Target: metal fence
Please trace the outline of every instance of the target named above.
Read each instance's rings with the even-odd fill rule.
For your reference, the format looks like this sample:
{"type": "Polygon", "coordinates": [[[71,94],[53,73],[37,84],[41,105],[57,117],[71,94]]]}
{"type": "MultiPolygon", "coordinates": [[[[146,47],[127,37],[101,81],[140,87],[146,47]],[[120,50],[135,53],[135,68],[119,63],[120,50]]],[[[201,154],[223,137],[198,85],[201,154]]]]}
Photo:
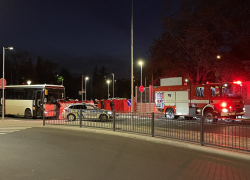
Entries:
{"type": "Polygon", "coordinates": [[[250,120],[218,119],[212,119],[208,120],[203,117],[199,117],[195,119],[189,119],[184,117],[180,117],[177,119],[166,118],[164,114],[155,113],[121,112],[113,111],[113,113],[109,115],[107,113],[107,118],[103,118],[103,114],[85,110],[82,114],[80,110],[75,113],[73,118],[65,115],[63,111],[57,112],[53,111],[45,113],[43,124],[76,126],[83,127],[81,126],[100,128],[109,129],[115,131],[125,131],[151,135],[152,137],[156,136],[181,140],[199,143],[202,145],[206,145],[206,144],[243,150],[250,151],[250,120]]]}

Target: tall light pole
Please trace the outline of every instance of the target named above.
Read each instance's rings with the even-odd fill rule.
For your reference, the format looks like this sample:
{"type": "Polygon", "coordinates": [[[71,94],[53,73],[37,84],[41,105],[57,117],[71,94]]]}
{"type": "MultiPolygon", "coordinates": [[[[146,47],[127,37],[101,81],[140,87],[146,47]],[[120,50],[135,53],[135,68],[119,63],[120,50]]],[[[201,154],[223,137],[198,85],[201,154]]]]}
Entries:
{"type": "Polygon", "coordinates": [[[3,47],[3,76],[1,84],[2,82],[2,89],[3,93],[2,98],[3,102],[2,103],[2,120],[4,121],[5,108],[4,93],[4,79],[5,81],[4,76],[4,69],[5,55],[5,49],[7,49],[12,50],[13,48],[14,47],[9,47],[7,48],[3,47]]]}
{"type": "Polygon", "coordinates": [[[110,73],[113,75],[113,100],[114,98],[114,73],[110,73]]]}
{"type": "MultiPolygon", "coordinates": [[[[142,66],[143,62],[141,61],[139,61],[139,63],[141,66],[141,87],[142,85],[142,66]]],[[[142,90],[141,92],[141,113],[142,111],[142,90]]]]}
{"type": "Polygon", "coordinates": [[[107,80],[108,86],[108,100],[109,98],[109,86],[110,80],[107,80]]]}
{"type": "Polygon", "coordinates": [[[85,77],[85,102],[86,100],[86,81],[90,78],[86,77],[85,77]]]}
{"type": "Polygon", "coordinates": [[[144,86],[145,90],[145,104],[146,102],[146,78],[147,78],[149,77],[145,77],[145,88],[144,86]]]}
{"type": "Polygon", "coordinates": [[[81,89],[82,97],[82,102],[83,100],[83,78],[84,76],[82,74],[82,91],[81,89]]]}
{"type": "MultiPolygon", "coordinates": [[[[131,15],[131,112],[133,112],[133,87],[134,89],[133,85],[133,81],[134,83],[133,78],[133,0],[132,0],[131,15]]],[[[133,119],[131,124],[134,122],[133,119]]]]}

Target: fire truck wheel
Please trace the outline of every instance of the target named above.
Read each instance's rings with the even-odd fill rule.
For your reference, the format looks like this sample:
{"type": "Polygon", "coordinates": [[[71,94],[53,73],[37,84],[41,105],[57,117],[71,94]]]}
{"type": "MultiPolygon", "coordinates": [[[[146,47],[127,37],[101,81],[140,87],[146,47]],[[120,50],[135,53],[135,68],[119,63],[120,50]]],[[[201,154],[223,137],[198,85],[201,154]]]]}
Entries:
{"type": "Polygon", "coordinates": [[[218,119],[214,118],[213,113],[211,110],[209,110],[205,112],[204,122],[216,122],[217,120],[218,119]]]}
{"type": "Polygon", "coordinates": [[[167,109],[165,113],[165,117],[172,120],[173,118],[174,120],[174,110],[170,108],[168,109],[167,109]]]}

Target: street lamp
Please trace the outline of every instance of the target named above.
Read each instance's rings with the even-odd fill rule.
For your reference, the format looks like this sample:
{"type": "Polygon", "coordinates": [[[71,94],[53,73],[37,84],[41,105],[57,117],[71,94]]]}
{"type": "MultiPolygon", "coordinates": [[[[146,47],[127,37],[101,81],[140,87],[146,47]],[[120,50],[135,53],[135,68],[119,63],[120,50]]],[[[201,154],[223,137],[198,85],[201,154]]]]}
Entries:
{"type": "Polygon", "coordinates": [[[4,105],[5,107],[4,98],[4,79],[5,81],[4,76],[4,69],[5,55],[5,49],[7,49],[12,50],[13,48],[14,47],[9,47],[7,48],[3,47],[3,71],[2,86],[3,91],[2,100],[3,100],[2,107],[2,119],[4,122],[4,117],[5,109],[4,105]]]}
{"type": "Polygon", "coordinates": [[[219,55],[217,55],[217,59],[220,59],[222,57],[219,55]]]}
{"type": "MultiPolygon", "coordinates": [[[[145,77],[145,89],[146,87],[146,79],[149,77],[145,77]]],[[[145,104],[146,102],[146,88],[145,90],[145,104]]]]}
{"type": "Polygon", "coordinates": [[[82,102],[83,100],[83,78],[84,76],[82,74],[82,87],[81,91],[82,97],[82,102]]]}
{"type": "MultiPolygon", "coordinates": [[[[141,61],[139,61],[139,63],[141,66],[141,87],[142,85],[142,66],[143,62],[141,61]]],[[[142,90],[141,92],[141,113],[142,111],[142,90]]]]}
{"type": "Polygon", "coordinates": [[[110,73],[113,75],[113,100],[114,98],[114,73],[110,73]]]}
{"type": "Polygon", "coordinates": [[[86,81],[90,78],[86,77],[85,77],[85,102],[86,100],[86,81]]]}
{"type": "Polygon", "coordinates": [[[108,100],[109,98],[109,86],[110,80],[107,80],[108,86],[108,100]]]}
{"type": "Polygon", "coordinates": [[[27,84],[30,85],[31,83],[30,79],[29,81],[28,79],[27,84]]]}

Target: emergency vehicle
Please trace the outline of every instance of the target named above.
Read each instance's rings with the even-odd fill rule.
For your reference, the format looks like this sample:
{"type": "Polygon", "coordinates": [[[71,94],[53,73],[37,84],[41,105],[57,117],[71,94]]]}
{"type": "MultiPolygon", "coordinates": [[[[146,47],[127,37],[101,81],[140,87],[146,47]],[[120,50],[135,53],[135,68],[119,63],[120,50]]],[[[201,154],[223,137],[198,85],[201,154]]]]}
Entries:
{"type": "Polygon", "coordinates": [[[80,115],[81,115],[83,119],[99,120],[103,121],[107,121],[108,119],[113,117],[112,111],[103,110],[99,109],[95,106],[89,103],[73,103],[64,108],[62,115],[63,118],[68,119],[68,121],[75,121],[76,119],[80,119],[80,115]]]}
{"type": "Polygon", "coordinates": [[[238,116],[244,116],[244,101],[242,95],[242,83],[239,81],[228,83],[208,83],[200,85],[187,85],[187,83],[182,84],[182,77],[177,77],[175,78],[169,78],[161,79],[161,85],[155,89],[155,112],[160,112],[165,113],[165,116],[171,119],[177,118],[180,116],[185,116],[185,118],[203,116],[205,117],[205,121],[217,121],[218,118],[234,118],[234,119],[238,116]]]}

